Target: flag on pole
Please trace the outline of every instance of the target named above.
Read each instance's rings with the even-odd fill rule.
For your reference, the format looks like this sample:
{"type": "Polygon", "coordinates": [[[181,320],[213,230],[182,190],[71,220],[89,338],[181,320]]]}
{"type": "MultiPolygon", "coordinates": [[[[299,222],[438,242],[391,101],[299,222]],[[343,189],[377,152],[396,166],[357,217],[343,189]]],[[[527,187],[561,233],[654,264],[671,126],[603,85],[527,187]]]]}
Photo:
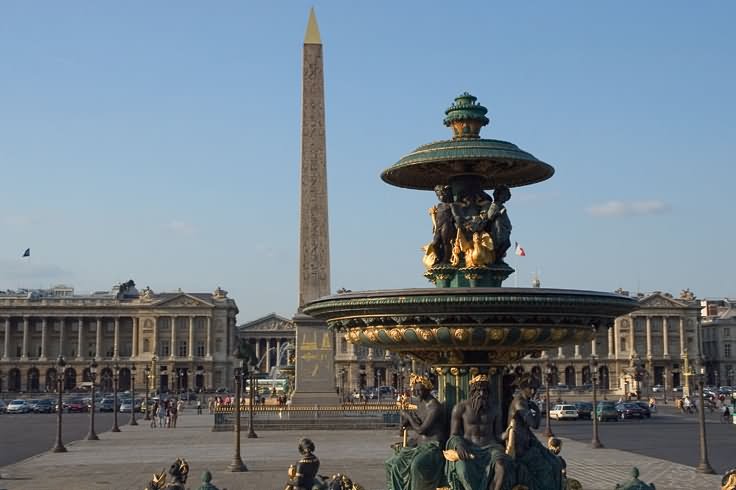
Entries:
{"type": "Polygon", "coordinates": [[[519,242],[515,242],[515,254],[518,256],[526,256],[525,250],[517,243],[519,242]]]}
{"type": "Polygon", "coordinates": [[[24,252],[22,256],[23,257],[30,257],[30,248],[27,248],[24,252]]]}

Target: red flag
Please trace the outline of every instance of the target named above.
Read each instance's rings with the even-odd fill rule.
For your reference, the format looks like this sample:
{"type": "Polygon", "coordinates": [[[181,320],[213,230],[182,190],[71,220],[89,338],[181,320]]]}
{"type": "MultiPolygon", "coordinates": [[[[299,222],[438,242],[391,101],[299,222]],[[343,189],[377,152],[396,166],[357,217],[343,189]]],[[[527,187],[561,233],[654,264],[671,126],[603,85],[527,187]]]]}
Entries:
{"type": "Polygon", "coordinates": [[[515,254],[518,256],[526,256],[525,250],[517,243],[519,242],[515,242],[515,254]]]}

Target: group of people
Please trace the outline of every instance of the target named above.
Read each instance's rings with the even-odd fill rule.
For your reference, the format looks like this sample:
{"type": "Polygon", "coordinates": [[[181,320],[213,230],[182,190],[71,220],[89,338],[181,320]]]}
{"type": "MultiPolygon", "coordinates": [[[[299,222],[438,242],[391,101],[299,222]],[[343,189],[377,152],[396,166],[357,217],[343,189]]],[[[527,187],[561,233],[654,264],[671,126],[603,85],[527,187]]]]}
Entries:
{"type": "Polygon", "coordinates": [[[176,428],[178,415],[182,412],[184,405],[183,401],[171,398],[166,400],[157,400],[151,408],[152,414],[150,426],[152,428],[176,428]]]}

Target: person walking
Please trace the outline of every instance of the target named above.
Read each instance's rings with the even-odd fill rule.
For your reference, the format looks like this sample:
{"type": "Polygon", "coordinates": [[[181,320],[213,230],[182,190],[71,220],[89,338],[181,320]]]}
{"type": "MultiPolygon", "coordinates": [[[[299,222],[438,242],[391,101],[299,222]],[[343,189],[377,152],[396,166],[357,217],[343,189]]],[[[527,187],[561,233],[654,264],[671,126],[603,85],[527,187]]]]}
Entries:
{"type": "Polygon", "coordinates": [[[158,405],[157,411],[157,415],[159,420],[159,428],[164,428],[165,417],[166,411],[165,405],[163,401],[160,401],[158,405]]]}
{"type": "Polygon", "coordinates": [[[202,410],[201,401],[200,399],[197,399],[196,407],[197,409],[197,414],[200,415],[202,414],[202,410]]]}
{"type": "Polygon", "coordinates": [[[156,401],[152,407],[150,407],[151,412],[150,421],[150,427],[152,428],[156,428],[157,424],[156,423],[156,419],[158,415],[157,413],[159,408],[159,405],[156,401]]]}

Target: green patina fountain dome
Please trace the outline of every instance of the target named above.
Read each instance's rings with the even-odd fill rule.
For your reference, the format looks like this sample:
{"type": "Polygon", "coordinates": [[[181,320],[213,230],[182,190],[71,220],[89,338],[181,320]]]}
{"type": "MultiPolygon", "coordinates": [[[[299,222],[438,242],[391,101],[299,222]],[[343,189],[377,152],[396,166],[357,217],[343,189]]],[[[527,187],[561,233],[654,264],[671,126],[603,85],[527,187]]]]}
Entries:
{"type": "Polygon", "coordinates": [[[445,112],[444,124],[453,130],[453,138],[423,145],[403,157],[395,164],[383,172],[381,177],[385,182],[400,187],[424,190],[432,190],[436,185],[449,184],[457,177],[470,176],[477,178],[482,188],[491,189],[501,185],[512,187],[524,186],[546,180],[554,174],[554,168],[513,144],[505,141],[479,138],[481,128],[489,124],[486,108],[478,103],[475,97],[466,92],[455,98],[454,102],[445,112]]]}

